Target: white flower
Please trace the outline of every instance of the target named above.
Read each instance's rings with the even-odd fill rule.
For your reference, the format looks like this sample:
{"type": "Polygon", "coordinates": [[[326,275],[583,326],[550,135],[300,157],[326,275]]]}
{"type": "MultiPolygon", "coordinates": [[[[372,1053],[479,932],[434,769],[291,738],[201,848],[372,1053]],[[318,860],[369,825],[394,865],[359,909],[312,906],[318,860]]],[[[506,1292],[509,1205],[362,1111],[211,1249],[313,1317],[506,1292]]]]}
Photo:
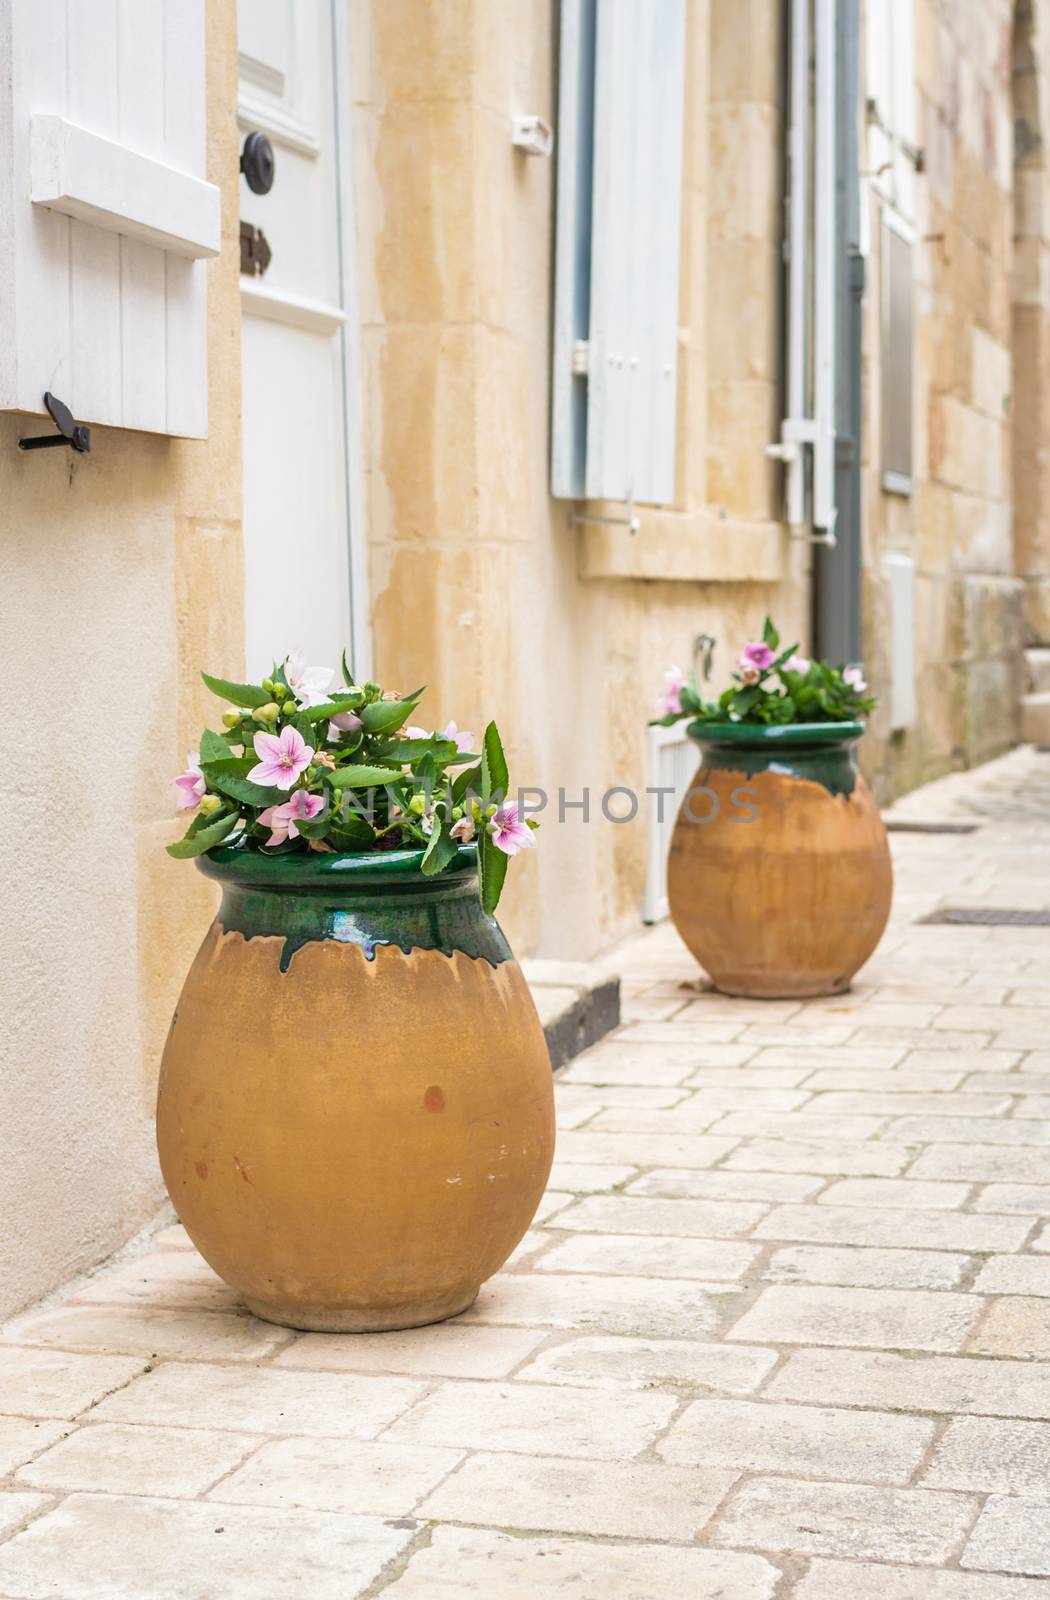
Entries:
{"type": "Polygon", "coordinates": [[[334,676],[334,669],[308,666],[302,648],[297,648],[288,655],[284,664],[284,671],[288,686],[299,705],[308,707],[325,703],[329,686],[334,676]]]}
{"type": "Polygon", "coordinates": [[[843,670],[843,680],[858,695],[863,695],[868,686],[859,667],[849,666],[843,670]]]}

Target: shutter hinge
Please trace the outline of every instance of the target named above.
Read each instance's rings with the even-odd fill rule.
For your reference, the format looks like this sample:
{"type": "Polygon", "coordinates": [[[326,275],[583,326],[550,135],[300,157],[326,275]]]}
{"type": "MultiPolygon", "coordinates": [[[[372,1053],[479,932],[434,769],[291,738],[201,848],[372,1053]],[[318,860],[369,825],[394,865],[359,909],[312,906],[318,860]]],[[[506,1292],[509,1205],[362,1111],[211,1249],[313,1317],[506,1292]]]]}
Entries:
{"type": "Polygon", "coordinates": [[[578,339],[573,342],[571,353],[571,365],[570,369],[573,376],[586,376],[589,372],[590,345],[587,339],[578,339]]]}
{"type": "Polygon", "coordinates": [[[262,229],[240,220],[240,274],[256,277],[264,275],[272,259],[272,252],[262,229]]]}

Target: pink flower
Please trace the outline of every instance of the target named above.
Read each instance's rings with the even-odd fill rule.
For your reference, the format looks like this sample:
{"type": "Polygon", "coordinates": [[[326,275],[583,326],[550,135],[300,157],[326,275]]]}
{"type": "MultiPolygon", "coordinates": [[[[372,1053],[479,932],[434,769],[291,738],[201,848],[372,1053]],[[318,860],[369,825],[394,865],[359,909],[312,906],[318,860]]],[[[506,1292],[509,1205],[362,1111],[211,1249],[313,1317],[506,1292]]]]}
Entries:
{"type": "Polygon", "coordinates": [[[808,673],[810,669],[811,663],[809,659],[797,654],[791,656],[784,664],[784,670],[804,675],[808,673]]]}
{"type": "Polygon", "coordinates": [[[313,818],[323,810],[324,802],[322,797],[310,794],[305,790],[300,789],[285,803],[270,807],[259,815],[258,822],[272,830],[266,847],[271,847],[300,836],[296,822],[313,818]]]}
{"type": "Polygon", "coordinates": [[[363,726],[362,721],[352,710],[338,714],[329,720],[329,738],[336,738],[340,732],[356,732],[363,726]]]}
{"type": "Polygon", "coordinates": [[[740,675],[742,683],[746,686],[752,686],[758,683],[760,675],[759,669],[753,665],[749,664],[744,664],[741,668],[740,675]]]}
{"type": "Polygon", "coordinates": [[[534,846],[535,842],[531,831],[524,822],[519,819],[517,803],[507,802],[494,813],[489,821],[488,828],[497,847],[509,856],[513,856],[523,849],[534,846]]]}
{"type": "Polygon", "coordinates": [[[775,658],[773,650],[763,642],[750,642],[745,645],[740,658],[740,666],[744,668],[751,666],[762,672],[770,666],[775,658]]]}
{"type": "MultiPolygon", "coordinates": [[[[473,751],[475,736],[472,732],[459,730],[455,721],[450,721],[443,732],[442,737],[453,740],[456,745],[458,753],[469,753],[473,751]]],[[[454,762],[449,764],[458,764],[454,762]]]]}
{"type": "MultiPolygon", "coordinates": [[[[413,739],[427,739],[436,737],[454,741],[459,753],[471,753],[475,735],[468,731],[460,732],[455,722],[451,721],[440,734],[435,731],[430,732],[415,726],[408,726],[405,731],[406,737],[413,739]]],[[[459,764],[453,759],[449,764],[454,765],[459,764]]]]}
{"type": "Polygon", "coordinates": [[[675,666],[665,672],[665,688],[663,694],[658,698],[655,709],[658,716],[677,714],[682,711],[681,692],[686,682],[686,676],[679,667],[675,666]]]}
{"type": "Polygon", "coordinates": [[[247,774],[249,781],[286,790],[290,789],[309,764],[314,754],[314,749],[306,744],[298,730],[293,725],[286,725],[279,736],[262,731],[254,736],[254,750],[260,761],[247,774]]]}
{"type": "Polygon", "coordinates": [[[206,782],[199,768],[199,752],[190,750],[187,754],[187,771],[179,775],[173,782],[176,793],[176,809],[197,808],[206,790],[206,782]]]}
{"type": "Polygon", "coordinates": [[[329,668],[313,668],[307,665],[304,653],[300,647],[286,657],[284,671],[288,686],[300,706],[316,705],[325,703],[328,689],[334,675],[334,670],[329,668]]]}
{"type": "Polygon", "coordinates": [[[860,668],[855,666],[848,666],[843,671],[843,680],[858,695],[864,694],[868,687],[860,668]]]}
{"type": "Polygon", "coordinates": [[[469,815],[465,815],[453,823],[449,831],[452,838],[467,844],[473,840],[475,832],[475,825],[473,817],[469,815]]]}

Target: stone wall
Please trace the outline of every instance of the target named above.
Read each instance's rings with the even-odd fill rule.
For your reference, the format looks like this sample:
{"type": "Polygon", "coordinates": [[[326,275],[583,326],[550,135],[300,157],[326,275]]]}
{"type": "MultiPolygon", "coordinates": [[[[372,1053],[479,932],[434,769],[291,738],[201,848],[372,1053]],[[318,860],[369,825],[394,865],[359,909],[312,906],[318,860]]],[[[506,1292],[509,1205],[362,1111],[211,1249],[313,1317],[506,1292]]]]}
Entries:
{"type": "Polygon", "coordinates": [[[1014,0],[915,0],[918,136],[925,164],[916,184],[915,489],[910,501],[882,492],[879,449],[881,261],[878,193],[871,194],[871,259],[865,317],[865,653],[876,688],[890,681],[888,599],[880,561],[885,550],[903,550],[915,558],[919,714],[914,728],[890,735],[887,706],[875,716],[866,758],[884,798],[955,767],[985,760],[1016,742],[1019,734],[1024,613],[1030,638],[1050,638],[1050,609],[1046,604],[1050,558],[1046,465],[1048,299],[1042,117],[1036,62],[1046,60],[1040,0],[1020,0],[1015,16],[1014,0]]]}
{"type": "Polygon", "coordinates": [[[0,1072],[0,1315],[8,1313],[105,1256],[147,1220],[163,1198],[152,1138],[157,1063],[182,978],[211,915],[212,893],[190,864],[171,861],[162,846],[182,831],[172,819],[171,781],[204,722],[207,694],[197,675],[202,661],[236,676],[242,664],[241,473],[238,384],[239,356],[236,65],[233,0],[208,5],[208,175],[223,188],[223,252],[209,267],[209,436],[206,443],[95,428],[91,455],[19,452],[19,434],[40,431],[37,419],[0,416],[0,584],[5,600],[5,733],[18,752],[7,772],[4,881],[3,1062],[0,1072]]]}
{"type": "Polygon", "coordinates": [[[360,271],[362,284],[368,530],[377,675],[398,686],[429,682],[427,709],[437,726],[450,716],[471,729],[496,715],[507,737],[514,779],[578,800],[585,785],[592,791],[591,820],[546,821],[537,851],[513,870],[501,914],[518,948],[584,957],[638,918],[645,868],[645,824],[612,825],[600,817],[599,798],[610,785],[645,786],[647,717],[667,664],[689,665],[693,638],[705,629],[722,641],[716,665],[724,682],[736,643],[754,634],[768,609],[803,643],[808,611],[805,549],[790,545],[780,521],[780,474],[763,453],[779,427],[776,381],[780,144],[779,9],[767,0],[728,5],[689,0],[676,503],[642,511],[642,531],[571,527],[566,506],[548,493],[549,385],[554,163],[525,157],[511,146],[511,116],[530,111],[555,122],[556,5],[544,0],[523,7],[508,0],[371,0],[356,7],[354,40],[360,271]]]}

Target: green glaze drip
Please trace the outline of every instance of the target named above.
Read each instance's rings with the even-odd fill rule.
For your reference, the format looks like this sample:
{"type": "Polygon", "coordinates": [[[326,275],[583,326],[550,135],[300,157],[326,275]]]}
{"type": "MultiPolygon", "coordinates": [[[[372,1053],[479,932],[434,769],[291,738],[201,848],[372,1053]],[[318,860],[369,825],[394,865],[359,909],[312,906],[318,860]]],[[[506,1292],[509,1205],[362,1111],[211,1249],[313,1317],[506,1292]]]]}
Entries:
{"type": "Polygon", "coordinates": [[[694,722],[687,727],[688,736],[701,747],[703,770],[742,772],[751,776],[767,771],[819,783],[832,795],[851,796],[858,776],[857,745],[865,727],[859,722],[774,725],[738,724],[705,724],[694,722]]]}
{"type": "Polygon", "coordinates": [[[483,913],[478,896],[476,846],[461,846],[451,866],[439,875],[424,878],[420,870],[423,851],[394,851],[378,854],[264,856],[259,850],[222,846],[197,859],[201,871],[222,883],[223,895],[218,920],[224,931],[241,933],[245,937],[284,937],[280,968],[286,972],[296,951],[309,942],[327,940],[357,945],[371,961],[379,944],[398,945],[406,954],[416,949],[436,950],[450,956],[457,951],[495,966],[513,957],[495,919],[483,913]]]}

